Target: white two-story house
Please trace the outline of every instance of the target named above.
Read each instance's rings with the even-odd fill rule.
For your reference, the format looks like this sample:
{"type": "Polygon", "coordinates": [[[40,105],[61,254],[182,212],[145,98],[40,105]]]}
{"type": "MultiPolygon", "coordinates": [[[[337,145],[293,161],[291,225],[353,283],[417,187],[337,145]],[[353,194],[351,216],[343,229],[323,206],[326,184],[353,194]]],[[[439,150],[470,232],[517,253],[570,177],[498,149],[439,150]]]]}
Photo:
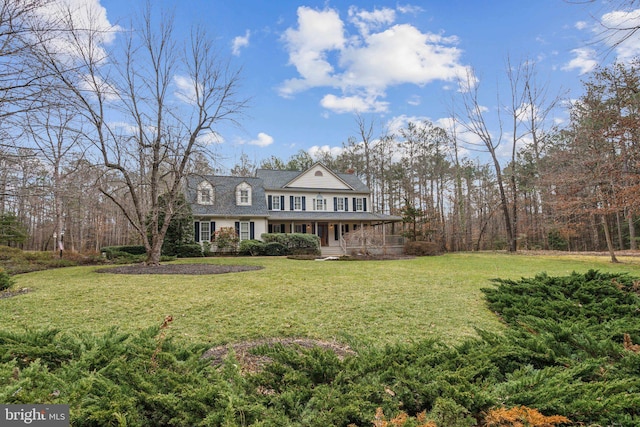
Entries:
{"type": "Polygon", "coordinates": [[[216,231],[223,227],[234,227],[240,240],[259,239],[262,233],[311,233],[319,236],[323,255],[345,253],[347,249],[342,235],[364,228],[402,221],[402,217],[372,213],[371,193],[358,177],[352,174],[336,174],[321,163],[317,163],[305,171],[258,170],[255,177],[205,176],[191,176],[188,180],[188,199],[191,204],[194,221],[195,238],[197,242],[212,242],[216,231]]]}

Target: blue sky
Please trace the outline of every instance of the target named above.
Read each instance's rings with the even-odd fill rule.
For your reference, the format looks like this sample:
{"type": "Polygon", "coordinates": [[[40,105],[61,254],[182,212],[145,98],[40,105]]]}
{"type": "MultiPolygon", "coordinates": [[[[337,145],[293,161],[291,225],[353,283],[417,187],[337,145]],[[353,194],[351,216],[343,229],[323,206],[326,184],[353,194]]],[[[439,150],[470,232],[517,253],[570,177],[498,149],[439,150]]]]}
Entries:
{"type": "MultiPolygon", "coordinates": [[[[252,99],[241,128],[223,127],[218,130],[224,140],[215,147],[221,162],[231,168],[243,153],[256,163],[272,155],[285,159],[302,149],[314,154],[319,150],[339,151],[342,143],[358,135],[355,114],[376,123],[376,134],[411,121],[426,119],[443,124],[459,89],[457,80],[470,70],[478,80],[487,111],[497,108],[497,88],[506,89],[506,62],[535,61],[538,81],[549,85],[550,93],[566,93],[571,99],[581,96],[581,82],[596,65],[636,55],[637,38],[605,56],[606,46],[594,44],[600,30],[594,18],[613,21],[639,16],[626,13],[612,14],[612,6],[602,1],[578,4],[563,0],[463,0],[402,2],[383,0],[373,2],[353,1],[223,0],[154,0],[152,4],[175,10],[177,28],[188,33],[191,24],[204,24],[216,39],[219,47],[242,71],[242,95],[252,99]]],[[[100,2],[111,25],[125,22],[131,14],[141,10],[144,2],[135,0],[67,0],[75,3],[100,2]]],[[[563,120],[561,112],[555,118],[563,120]]]]}

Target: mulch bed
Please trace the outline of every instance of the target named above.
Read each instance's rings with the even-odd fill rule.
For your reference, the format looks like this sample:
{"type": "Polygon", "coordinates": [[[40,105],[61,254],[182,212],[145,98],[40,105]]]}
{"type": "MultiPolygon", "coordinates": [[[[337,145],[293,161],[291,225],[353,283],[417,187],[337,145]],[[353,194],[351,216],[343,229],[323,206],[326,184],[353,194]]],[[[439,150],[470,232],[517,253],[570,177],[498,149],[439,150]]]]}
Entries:
{"type": "Polygon", "coordinates": [[[139,265],[132,265],[97,269],[96,272],[102,273],[125,274],[169,274],[192,275],[205,275],[231,273],[259,270],[265,268],[260,266],[240,265],[226,265],[204,264],[164,264],[159,266],[139,265]]]}

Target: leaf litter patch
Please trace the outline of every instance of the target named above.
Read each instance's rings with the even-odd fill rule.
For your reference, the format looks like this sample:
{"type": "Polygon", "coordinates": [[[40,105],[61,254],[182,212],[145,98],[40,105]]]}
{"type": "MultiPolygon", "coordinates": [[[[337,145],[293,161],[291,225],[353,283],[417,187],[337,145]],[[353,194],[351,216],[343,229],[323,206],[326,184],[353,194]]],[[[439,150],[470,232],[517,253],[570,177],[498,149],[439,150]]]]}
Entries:
{"type": "Polygon", "coordinates": [[[271,348],[280,345],[287,347],[297,347],[301,349],[309,349],[318,348],[331,351],[341,360],[349,356],[355,356],[358,354],[348,346],[340,343],[304,338],[270,338],[216,346],[206,351],[202,356],[203,359],[210,359],[211,366],[220,366],[230,353],[233,354],[245,372],[254,373],[260,372],[264,367],[274,361],[268,356],[255,354],[254,350],[259,347],[267,346],[271,348]]]}

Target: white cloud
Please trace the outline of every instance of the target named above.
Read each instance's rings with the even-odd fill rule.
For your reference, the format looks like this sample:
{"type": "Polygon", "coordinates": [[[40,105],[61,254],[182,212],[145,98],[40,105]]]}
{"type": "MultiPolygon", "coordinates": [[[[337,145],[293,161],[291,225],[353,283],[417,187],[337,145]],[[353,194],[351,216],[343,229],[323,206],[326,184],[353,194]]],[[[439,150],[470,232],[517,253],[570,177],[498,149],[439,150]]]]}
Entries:
{"type": "Polygon", "coordinates": [[[589,24],[585,21],[578,21],[577,23],[576,21],[575,27],[576,29],[581,30],[587,29],[589,26],[589,24]]]}
{"type": "Polygon", "coordinates": [[[333,50],[341,50],[345,42],[343,23],[339,17],[337,12],[332,10],[318,11],[303,6],[298,8],[298,29],[287,29],[284,34],[283,39],[289,51],[289,63],[295,66],[302,79],[292,79],[284,83],[281,93],[285,96],[312,87],[318,86],[333,85],[331,74],[334,68],[327,59],[327,53],[333,50]]]}
{"type": "Polygon", "coordinates": [[[397,6],[397,10],[401,13],[405,14],[409,14],[416,15],[424,11],[424,9],[418,6],[408,4],[406,5],[399,5],[397,6]]]}
{"type": "Polygon", "coordinates": [[[249,145],[253,145],[261,147],[266,147],[272,144],[274,141],[273,137],[265,133],[262,132],[258,133],[257,138],[252,140],[248,142],[249,145]]]}
{"type": "Polygon", "coordinates": [[[343,113],[356,112],[360,113],[371,112],[385,112],[388,108],[388,103],[375,100],[370,97],[354,96],[347,96],[339,97],[332,94],[328,94],[323,97],[320,103],[322,107],[337,113],[343,113]]]}
{"type": "Polygon", "coordinates": [[[316,160],[322,158],[324,154],[328,153],[334,158],[343,153],[343,147],[336,146],[332,147],[328,145],[316,146],[309,147],[308,152],[311,157],[316,160]]]}
{"type": "Polygon", "coordinates": [[[361,34],[365,36],[369,34],[371,30],[379,28],[385,25],[392,24],[395,20],[395,10],[389,8],[377,9],[370,11],[359,9],[355,6],[350,6],[348,13],[350,20],[358,29],[361,34]]]}
{"type": "Polygon", "coordinates": [[[390,134],[398,135],[400,130],[407,127],[408,123],[418,123],[431,120],[427,117],[421,116],[414,116],[400,115],[392,118],[386,123],[385,127],[386,131],[390,134]]]}
{"type": "Polygon", "coordinates": [[[349,35],[337,11],[330,9],[320,11],[301,6],[298,10],[298,27],[287,29],[283,38],[289,53],[289,62],[295,66],[299,76],[285,81],[280,88],[280,95],[288,97],[311,88],[331,88],[341,90],[341,95],[327,94],[322,98],[321,105],[337,112],[387,111],[387,103],[378,100],[385,97],[388,86],[406,84],[425,85],[435,81],[459,81],[470,71],[460,61],[462,52],[457,46],[457,37],[446,37],[441,34],[425,33],[410,24],[395,24],[396,10],[386,8],[369,11],[353,7],[349,9],[349,22],[355,26],[358,34],[349,35]]]}
{"type": "Polygon", "coordinates": [[[47,41],[49,49],[58,54],[60,60],[72,61],[79,57],[91,55],[92,60],[99,61],[107,57],[105,46],[113,42],[117,34],[122,28],[109,22],[106,9],[100,4],[100,0],[57,0],[36,10],[37,18],[52,23],[60,30],[47,41]],[[73,33],[68,30],[74,29],[73,33]]]}
{"type": "Polygon", "coordinates": [[[562,70],[566,71],[570,71],[575,69],[579,70],[580,75],[585,74],[591,71],[598,65],[598,61],[595,59],[597,55],[595,49],[585,48],[580,48],[574,49],[571,52],[575,57],[562,67],[562,70]]]}
{"type": "Polygon", "coordinates": [[[626,62],[640,55],[640,32],[636,31],[632,29],[640,27],[640,8],[632,11],[616,11],[608,13],[602,16],[601,21],[602,25],[608,29],[606,33],[605,43],[612,47],[614,47],[619,61],[626,62]]]}
{"type": "Polygon", "coordinates": [[[412,95],[407,101],[408,104],[413,106],[417,106],[421,105],[422,100],[420,96],[418,95],[412,95]]]}
{"type": "Polygon", "coordinates": [[[458,63],[461,51],[453,45],[457,40],[453,37],[447,38],[439,35],[423,33],[411,25],[401,24],[389,28],[382,32],[373,34],[366,38],[366,45],[362,47],[357,46],[349,48],[342,52],[341,63],[345,69],[342,79],[343,85],[350,87],[364,86],[383,89],[388,86],[408,83],[423,85],[436,80],[452,81],[466,72],[466,68],[458,63]]]}
{"type": "Polygon", "coordinates": [[[249,45],[250,37],[250,31],[248,30],[247,29],[244,36],[238,36],[233,39],[232,44],[232,51],[233,55],[237,56],[241,55],[240,54],[241,49],[246,47],[249,45]]]}
{"type": "Polygon", "coordinates": [[[176,86],[176,90],[174,93],[180,100],[186,103],[192,104],[195,100],[196,95],[195,86],[194,80],[187,76],[177,75],[173,77],[174,83],[176,86]]]}
{"type": "Polygon", "coordinates": [[[95,96],[99,93],[104,101],[108,102],[112,102],[119,99],[119,94],[117,89],[112,85],[105,81],[101,77],[94,75],[84,75],[80,80],[78,84],[79,88],[95,96]]]}
{"type": "Polygon", "coordinates": [[[198,143],[205,145],[215,145],[224,143],[224,138],[218,133],[214,131],[211,131],[200,134],[197,138],[198,143]]]}

